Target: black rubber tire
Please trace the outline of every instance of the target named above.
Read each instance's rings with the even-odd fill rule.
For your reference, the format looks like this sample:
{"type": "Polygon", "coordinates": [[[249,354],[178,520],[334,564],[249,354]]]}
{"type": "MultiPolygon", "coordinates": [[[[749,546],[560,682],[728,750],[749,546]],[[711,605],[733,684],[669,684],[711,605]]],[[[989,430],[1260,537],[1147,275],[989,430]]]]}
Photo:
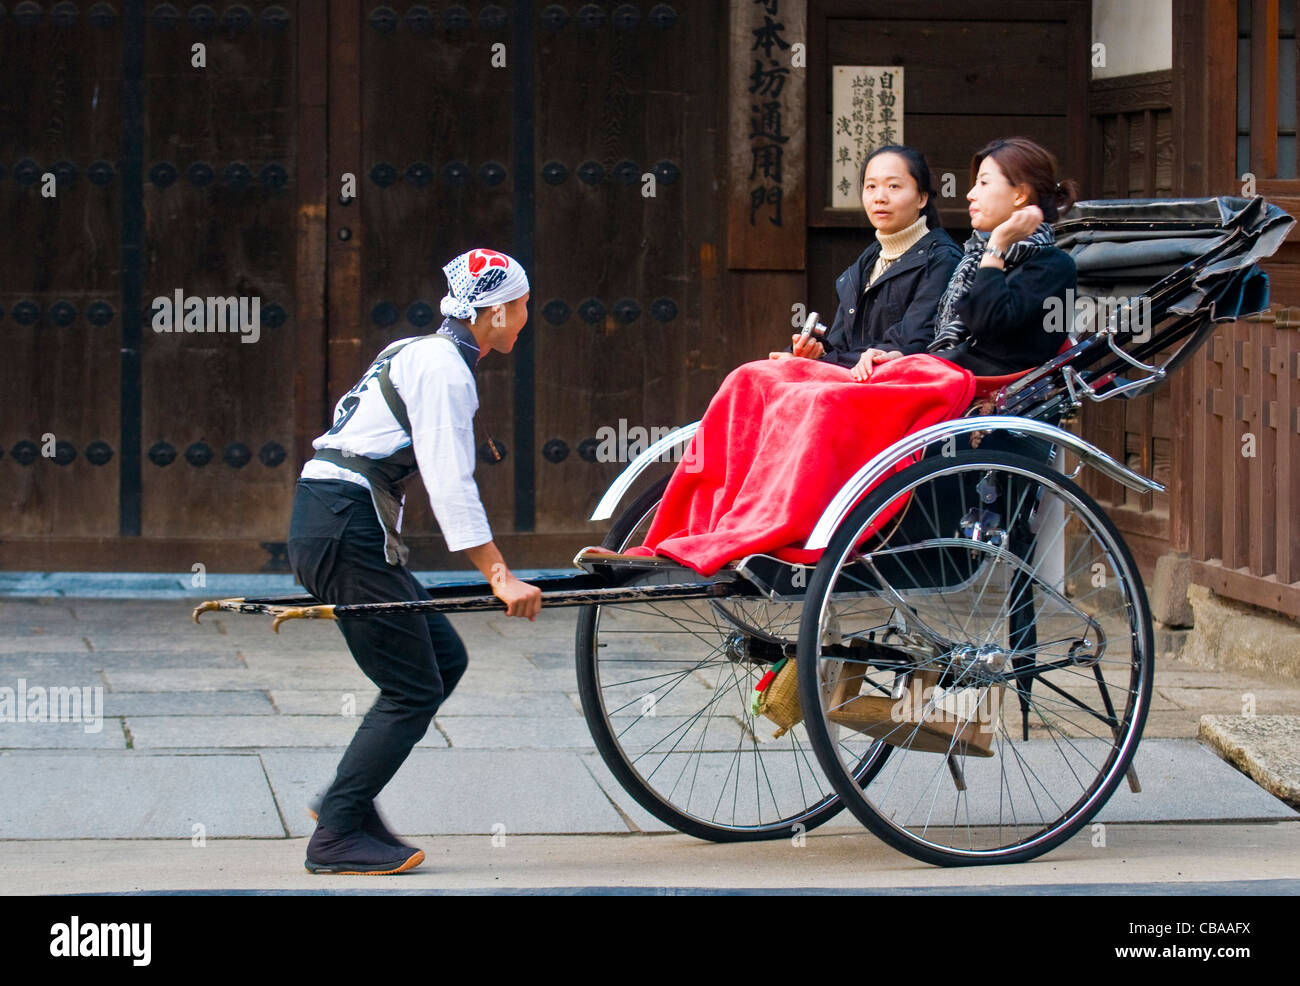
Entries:
{"type": "Polygon", "coordinates": [[[1119,531],[1091,497],[1045,463],[1014,454],[992,451],[965,451],[951,457],[930,456],[885,480],[852,510],[833,535],[809,585],[800,630],[798,675],[809,739],[830,782],[863,824],[893,848],[924,862],[945,866],[1020,863],[1052,850],[1071,838],[1096,815],[1124,779],[1139,741],[1150,704],[1154,667],[1153,633],[1148,602],[1138,568],[1119,531]],[[881,814],[869,800],[869,790],[858,796],[835,749],[824,716],[807,712],[819,708],[816,655],[821,653],[820,611],[843,557],[850,551],[873,514],[917,482],[956,463],[978,467],[1011,467],[1051,480],[1077,500],[1097,525],[1092,531],[1120,562],[1116,570],[1130,590],[1128,598],[1137,630],[1130,638],[1135,651],[1129,662],[1131,674],[1138,678],[1127,726],[1092,786],[1070,808],[1078,810],[1021,844],[987,851],[965,851],[938,847],[909,836],[881,814]]]}
{"type": "MultiPolygon", "coordinates": [[[[580,609],[576,634],[576,669],[582,708],[595,744],[604,762],[626,792],[643,808],[661,821],[679,831],[701,839],[716,842],[742,842],[790,838],[823,824],[842,810],[843,802],[833,794],[810,805],[797,814],[760,826],[728,826],[687,814],[661,796],[630,764],[616,737],[602,700],[594,647],[599,606],[590,606],[580,609]]],[[[616,550],[623,548],[626,540],[658,506],[668,481],[667,477],[642,493],[616,520],[601,545],[616,550]]]]}

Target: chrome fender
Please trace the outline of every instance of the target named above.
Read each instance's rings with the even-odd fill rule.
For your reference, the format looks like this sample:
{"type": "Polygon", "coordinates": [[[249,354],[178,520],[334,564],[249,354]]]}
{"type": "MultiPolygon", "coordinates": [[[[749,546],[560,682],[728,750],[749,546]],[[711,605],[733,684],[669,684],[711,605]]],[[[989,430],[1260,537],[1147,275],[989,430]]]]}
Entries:
{"type": "Polygon", "coordinates": [[[804,547],[810,550],[825,549],[835,531],[864,493],[892,472],[899,460],[947,438],[972,432],[1007,431],[1041,438],[1065,447],[1076,454],[1083,464],[1091,466],[1129,488],[1141,493],[1164,492],[1164,486],[1131,470],[1092,444],[1065,430],[1047,423],[1016,416],[975,416],[941,422],[921,430],[886,448],[855,473],[841,488],[819,518],[804,547]]]}
{"type": "Polygon", "coordinates": [[[593,521],[605,520],[611,517],[617,505],[640,473],[657,461],[664,453],[689,442],[694,436],[701,422],[697,421],[672,431],[653,443],[628,464],[626,468],[609,487],[599,502],[590,518],[593,521]]]}

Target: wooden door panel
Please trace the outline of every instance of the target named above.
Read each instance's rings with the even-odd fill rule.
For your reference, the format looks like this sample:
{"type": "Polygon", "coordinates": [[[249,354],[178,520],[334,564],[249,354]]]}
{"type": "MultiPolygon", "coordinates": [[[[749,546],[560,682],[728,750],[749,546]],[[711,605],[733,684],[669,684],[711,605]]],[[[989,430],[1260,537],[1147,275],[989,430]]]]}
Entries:
{"type": "Polygon", "coordinates": [[[147,537],[251,538],[284,541],[293,489],[294,405],[296,210],[294,178],[296,85],[295,4],[281,4],[289,11],[289,26],[267,30],[258,19],[240,29],[206,31],[186,17],[169,29],[152,20],[145,50],[143,323],[141,333],[142,534],[147,537]],[[180,290],[185,297],[259,298],[261,321],[256,343],[231,332],[158,332],[153,326],[152,302],[180,290]],[[206,44],[206,68],[192,66],[192,44],[206,44]]]}
{"type": "Polygon", "coordinates": [[[759,355],[749,350],[748,327],[705,313],[719,310],[723,207],[715,174],[721,148],[726,60],[717,58],[716,39],[725,36],[726,11],[721,5],[693,5],[672,26],[543,32],[537,41],[536,156],[542,178],[537,187],[536,391],[537,531],[596,533],[584,519],[625,461],[592,461],[600,428],[631,439],[613,452],[635,452],[636,429],[668,429],[698,418],[721,377],[735,364],[759,355]],[[647,173],[654,176],[653,197],[645,195],[647,173]]]}
{"type": "Polygon", "coordinates": [[[115,23],[99,26],[83,20],[64,28],[42,18],[31,25],[10,16],[0,22],[0,59],[6,81],[0,88],[0,219],[5,231],[5,276],[0,285],[0,468],[0,534],[11,536],[112,536],[118,529],[120,342],[120,100],[121,31],[115,23]],[[46,173],[57,175],[53,198],[41,195],[46,173]]]}
{"type": "MultiPolygon", "coordinates": [[[[392,340],[436,331],[443,319],[438,306],[448,287],[441,266],[473,247],[489,247],[509,253],[513,250],[512,97],[508,19],[497,28],[477,19],[463,30],[449,31],[442,20],[432,21],[425,33],[408,17],[389,29],[380,3],[361,4],[360,47],[362,154],[357,169],[359,215],[364,231],[360,310],[363,366],[392,340]],[[493,67],[493,44],[505,44],[506,65],[493,67]]],[[[476,369],[480,405],[475,438],[481,444],[489,434],[507,449],[503,462],[480,458],[475,475],[493,531],[509,530],[514,498],[512,431],[514,357],[490,352],[476,369]]],[[[409,482],[404,530],[415,539],[438,530],[422,484],[409,482]]]]}

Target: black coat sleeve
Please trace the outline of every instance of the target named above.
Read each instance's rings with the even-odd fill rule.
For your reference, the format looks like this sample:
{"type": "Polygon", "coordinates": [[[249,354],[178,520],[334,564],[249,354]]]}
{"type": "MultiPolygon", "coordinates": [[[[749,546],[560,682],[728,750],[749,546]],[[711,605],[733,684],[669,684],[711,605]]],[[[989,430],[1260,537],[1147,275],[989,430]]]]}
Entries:
{"type": "Polygon", "coordinates": [[[958,303],[958,312],[971,337],[972,348],[1007,363],[1028,367],[1046,362],[1060,346],[1063,336],[1047,332],[1045,300],[1052,297],[1064,299],[1066,291],[1077,285],[1077,272],[1072,258],[1061,249],[1043,249],[1008,272],[992,267],[982,267],[976,272],[969,294],[958,303]]]}
{"type": "Polygon", "coordinates": [[[952,243],[935,243],[928,252],[925,271],[901,319],[887,328],[884,336],[886,349],[895,349],[906,355],[925,352],[934,338],[938,304],[961,257],[961,251],[952,243]]]}
{"type": "Polygon", "coordinates": [[[825,351],[821,359],[828,360],[837,352],[842,352],[841,347],[847,339],[851,325],[847,316],[847,311],[844,305],[838,304],[834,318],[822,341],[825,351]]]}
{"type": "MultiPolygon", "coordinates": [[[[849,341],[854,328],[854,319],[837,294],[837,305],[834,317],[822,340],[825,351],[820,360],[848,366],[856,364],[858,354],[851,351],[849,341]]],[[[840,278],[848,276],[852,284],[854,272],[858,274],[856,283],[860,285],[862,281],[861,272],[866,256],[873,251],[870,245],[853,263],[841,273],[840,278]]]]}

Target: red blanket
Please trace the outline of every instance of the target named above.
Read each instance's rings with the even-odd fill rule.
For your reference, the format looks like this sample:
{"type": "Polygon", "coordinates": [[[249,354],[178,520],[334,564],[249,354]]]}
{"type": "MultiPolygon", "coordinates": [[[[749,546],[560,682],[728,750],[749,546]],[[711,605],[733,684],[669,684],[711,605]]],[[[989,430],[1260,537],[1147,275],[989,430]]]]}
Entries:
{"type": "Polygon", "coordinates": [[[821,553],[801,549],[817,519],[839,489],[861,466],[890,444],[919,429],[963,414],[971,404],[976,381],[971,373],[936,357],[918,354],[881,364],[866,383],[853,382],[848,369],[800,358],[755,361],[739,367],[727,377],[706,412],[689,449],[670,480],[642,547],[632,552],[666,556],[709,576],[728,562],[753,553],[770,553],[788,562],[814,563],[821,553]]]}

